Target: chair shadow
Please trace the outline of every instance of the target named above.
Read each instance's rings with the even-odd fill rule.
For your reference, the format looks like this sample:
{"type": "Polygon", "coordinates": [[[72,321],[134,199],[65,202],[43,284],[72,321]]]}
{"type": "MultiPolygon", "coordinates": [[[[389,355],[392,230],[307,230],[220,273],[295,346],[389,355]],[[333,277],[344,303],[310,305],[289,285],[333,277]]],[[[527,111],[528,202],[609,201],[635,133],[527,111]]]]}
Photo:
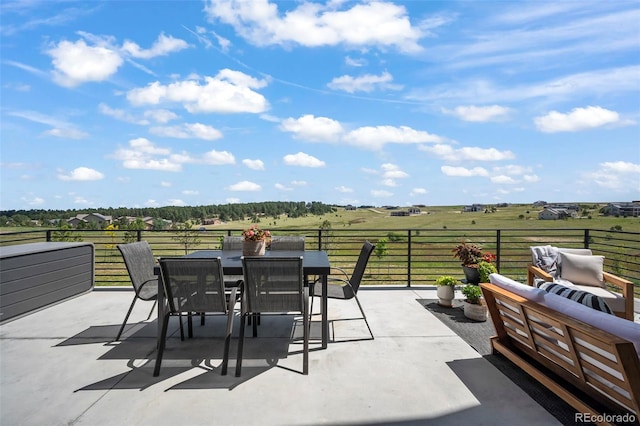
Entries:
{"type": "Polygon", "coordinates": [[[235,377],[235,370],[240,319],[235,317],[227,375],[221,376],[226,316],[207,316],[204,325],[200,325],[199,317],[193,317],[193,338],[187,336],[187,324],[184,320],[185,341],[180,340],[179,323],[177,318],[172,318],[159,376],[152,377],[156,359],[156,343],[157,324],[156,320],[129,326],[119,342],[112,341],[120,325],[93,326],[57,345],[62,346],[102,343],[109,348],[98,360],[127,360],[129,370],[82,387],[75,391],[98,390],[137,389],[141,391],[175,377],[186,375],[185,380],[171,386],[165,390],[196,389],[232,389],[264,373],[272,368],[281,368],[302,374],[302,363],[299,370],[278,364],[289,356],[302,354],[303,332],[302,319],[290,315],[264,316],[258,328],[258,337],[252,337],[252,326],[246,325],[242,372],[241,377],[235,377]]]}

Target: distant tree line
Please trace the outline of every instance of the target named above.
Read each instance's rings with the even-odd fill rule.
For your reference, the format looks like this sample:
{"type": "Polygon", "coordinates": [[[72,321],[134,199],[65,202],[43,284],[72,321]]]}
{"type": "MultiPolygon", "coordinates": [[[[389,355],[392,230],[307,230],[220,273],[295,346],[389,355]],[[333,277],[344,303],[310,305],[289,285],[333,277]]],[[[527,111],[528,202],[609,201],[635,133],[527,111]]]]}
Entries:
{"type": "Polygon", "coordinates": [[[303,202],[271,201],[267,202],[243,203],[201,206],[178,206],[135,208],[97,208],[85,209],[51,210],[38,209],[28,210],[0,210],[0,226],[32,226],[34,220],[43,225],[49,225],[50,221],[65,220],[83,214],[94,212],[115,218],[124,216],[135,217],[149,217],[166,219],[176,223],[183,223],[189,221],[201,222],[209,218],[217,218],[223,221],[242,220],[248,217],[255,218],[261,216],[277,218],[284,214],[292,218],[302,217],[308,215],[320,215],[336,211],[335,207],[319,202],[303,202]]]}

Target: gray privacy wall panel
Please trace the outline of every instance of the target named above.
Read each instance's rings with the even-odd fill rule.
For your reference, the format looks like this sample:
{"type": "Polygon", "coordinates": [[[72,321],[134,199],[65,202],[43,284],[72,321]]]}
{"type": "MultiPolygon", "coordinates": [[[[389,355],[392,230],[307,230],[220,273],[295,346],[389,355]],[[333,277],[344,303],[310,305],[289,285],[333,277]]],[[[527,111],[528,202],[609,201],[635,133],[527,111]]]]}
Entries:
{"type": "Polygon", "coordinates": [[[94,285],[94,271],[95,251],[92,243],[43,242],[10,246],[0,248],[0,322],[31,312],[92,290],[94,285]]]}

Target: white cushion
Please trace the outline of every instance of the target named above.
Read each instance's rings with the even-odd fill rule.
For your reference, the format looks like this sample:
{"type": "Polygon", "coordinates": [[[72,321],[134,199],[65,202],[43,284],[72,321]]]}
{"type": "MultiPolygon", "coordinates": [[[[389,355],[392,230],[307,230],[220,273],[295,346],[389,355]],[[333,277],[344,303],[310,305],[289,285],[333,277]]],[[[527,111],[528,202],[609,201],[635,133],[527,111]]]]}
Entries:
{"type": "Polygon", "coordinates": [[[624,339],[632,342],[640,359],[640,324],[602,312],[598,311],[555,294],[544,292],[540,304],[602,330],[624,339]]]}
{"type": "Polygon", "coordinates": [[[498,273],[493,273],[489,275],[489,281],[497,286],[520,296],[528,300],[538,302],[542,300],[542,296],[545,292],[540,289],[520,283],[498,273]]]}
{"type": "Polygon", "coordinates": [[[603,270],[604,256],[589,255],[580,255],[563,252],[559,252],[560,264],[560,278],[567,280],[575,284],[580,285],[604,287],[605,286],[603,274],[603,270]]]}

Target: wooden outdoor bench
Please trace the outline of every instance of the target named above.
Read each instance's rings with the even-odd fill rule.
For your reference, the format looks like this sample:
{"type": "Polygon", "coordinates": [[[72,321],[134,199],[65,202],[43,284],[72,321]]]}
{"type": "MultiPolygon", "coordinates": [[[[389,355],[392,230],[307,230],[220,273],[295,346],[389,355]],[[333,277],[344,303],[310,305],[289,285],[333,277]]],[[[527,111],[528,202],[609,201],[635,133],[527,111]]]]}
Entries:
{"type": "MultiPolygon", "coordinates": [[[[640,340],[640,333],[633,342],[591,325],[549,307],[545,303],[552,295],[525,292],[530,298],[523,297],[497,284],[481,284],[481,288],[491,316],[497,335],[491,338],[493,353],[500,353],[573,407],[579,413],[588,413],[592,418],[599,419],[598,424],[614,424],[626,414],[628,419],[637,422],[640,415],[640,362],[637,345],[640,340]]],[[[622,321],[628,321],[598,312],[596,322],[622,321]]],[[[637,324],[627,324],[624,332],[634,337],[637,324]]],[[[566,312],[575,312],[571,306],[566,312]]]]}

